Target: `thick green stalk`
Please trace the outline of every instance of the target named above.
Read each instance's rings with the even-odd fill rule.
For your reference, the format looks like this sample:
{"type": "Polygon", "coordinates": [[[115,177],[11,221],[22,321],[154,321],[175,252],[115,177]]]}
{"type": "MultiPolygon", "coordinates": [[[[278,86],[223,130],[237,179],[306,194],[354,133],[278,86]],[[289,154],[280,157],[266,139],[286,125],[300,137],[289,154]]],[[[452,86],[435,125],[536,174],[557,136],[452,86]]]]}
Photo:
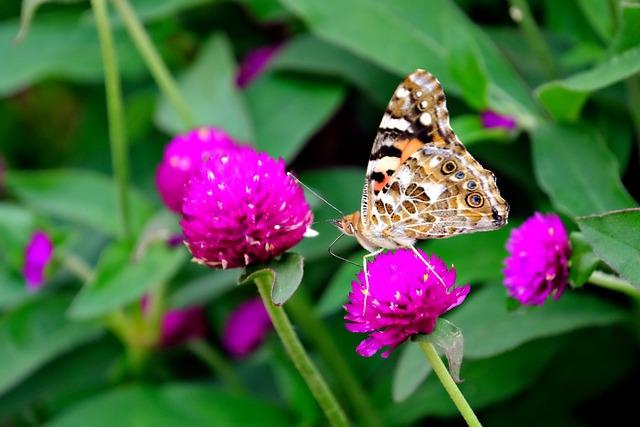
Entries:
{"type": "Polygon", "coordinates": [[[418,342],[422,350],[445,389],[463,417],[469,426],[474,427],[481,427],[481,423],[452,378],[444,363],[438,354],[434,346],[426,340],[419,340],[418,342]]]}
{"type": "Polygon", "coordinates": [[[175,81],[154,45],[145,29],[127,0],[112,0],[120,15],[123,20],[130,37],[131,37],[158,85],[184,122],[190,129],[197,125],[195,117],[179,90],[175,81]]]}
{"type": "Polygon", "coordinates": [[[545,41],[541,31],[533,18],[530,8],[526,0],[509,0],[511,16],[518,24],[521,28],[524,37],[526,41],[543,66],[548,78],[552,78],[556,76],[557,72],[553,56],[545,41]]]}
{"type": "Polygon", "coordinates": [[[117,198],[119,208],[121,227],[122,225],[121,237],[125,239],[131,238],[130,208],[128,193],[128,185],[129,171],[126,135],[125,130],[124,111],[122,98],[120,78],[108,14],[106,0],[92,0],[92,4],[101,47],[105,78],[106,96],[107,103],[112,164],[116,182],[117,198]]]}
{"type": "Polygon", "coordinates": [[[260,276],[254,279],[266,309],[286,351],[308,386],[332,426],[348,426],[349,423],[342,409],[303,347],[294,330],[283,308],[273,304],[270,297],[272,284],[269,277],[260,276]]]}
{"type": "Polygon", "coordinates": [[[208,344],[206,341],[198,339],[199,340],[192,340],[187,343],[187,348],[210,368],[233,392],[238,393],[244,392],[245,388],[241,380],[232,367],[222,354],[214,347],[208,344]]]}
{"type": "Polygon", "coordinates": [[[360,384],[353,375],[351,369],[342,355],[324,324],[315,314],[303,290],[299,288],[294,297],[287,302],[287,308],[296,323],[317,349],[336,379],[341,385],[363,425],[372,427],[381,426],[381,422],[360,384]]]}
{"type": "Polygon", "coordinates": [[[625,294],[636,299],[640,299],[640,290],[636,288],[629,282],[617,276],[599,271],[594,271],[588,279],[588,283],[625,294]]]}

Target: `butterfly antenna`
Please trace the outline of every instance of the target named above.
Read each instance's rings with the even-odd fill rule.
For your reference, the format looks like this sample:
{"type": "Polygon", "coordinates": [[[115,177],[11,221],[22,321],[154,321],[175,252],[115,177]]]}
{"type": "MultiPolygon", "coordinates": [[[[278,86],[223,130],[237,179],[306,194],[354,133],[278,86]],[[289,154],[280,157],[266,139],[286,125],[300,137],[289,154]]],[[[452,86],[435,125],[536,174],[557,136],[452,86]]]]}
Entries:
{"type": "Polygon", "coordinates": [[[315,191],[301,181],[290,172],[287,172],[287,175],[293,179],[319,199],[338,212],[342,216],[346,215],[342,212],[342,211],[329,202],[315,191]]]}
{"type": "Polygon", "coordinates": [[[332,247],[337,243],[337,241],[345,235],[346,234],[342,233],[329,245],[328,250],[329,253],[336,258],[341,260],[358,267],[362,269],[362,266],[350,260],[338,255],[332,251],[332,247]]]}

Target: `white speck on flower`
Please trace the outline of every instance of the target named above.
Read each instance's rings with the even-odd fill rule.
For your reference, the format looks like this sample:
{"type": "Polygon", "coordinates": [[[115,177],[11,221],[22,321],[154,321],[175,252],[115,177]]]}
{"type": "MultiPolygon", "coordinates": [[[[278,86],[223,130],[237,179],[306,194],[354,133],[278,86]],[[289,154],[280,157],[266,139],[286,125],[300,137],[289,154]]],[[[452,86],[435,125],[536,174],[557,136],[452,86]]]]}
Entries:
{"type": "Polygon", "coordinates": [[[248,254],[245,253],[244,256],[245,265],[248,265],[250,261],[250,259],[248,255],[248,254]]]}
{"type": "Polygon", "coordinates": [[[396,300],[400,300],[401,296],[400,292],[398,291],[396,291],[394,295],[394,296],[396,300]]]}
{"type": "Polygon", "coordinates": [[[274,224],[274,229],[276,230],[280,230],[281,228],[282,227],[278,224],[276,224],[275,226],[274,224]]]}
{"type": "Polygon", "coordinates": [[[255,205],[251,203],[247,203],[249,204],[247,205],[249,209],[254,209],[255,207],[255,205]]]}
{"type": "Polygon", "coordinates": [[[218,189],[220,190],[224,190],[225,188],[225,187],[224,183],[220,183],[219,185],[218,183],[218,189]]]}
{"type": "Polygon", "coordinates": [[[389,304],[389,309],[391,310],[395,310],[398,306],[398,305],[392,302],[390,303],[389,304]]]}
{"type": "Polygon", "coordinates": [[[253,180],[254,182],[258,182],[260,178],[260,176],[256,174],[256,175],[253,176],[253,180]]]}
{"type": "Polygon", "coordinates": [[[209,170],[207,173],[207,176],[208,180],[213,181],[215,180],[215,176],[213,172],[209,170]]]}
{"type": "Polygon", "coordinates": [[[245,189],[246,194],[251,194],[252,191],[250,187],[246,186],[245,189]]]}
{"type": "Polygon", "coordinates": [[[221,201],[217,201],[217,205],[219,209],[223,209],[223,203],[221,201]]]}
{"type": "Polygon", "coordinates": [[[224,156],[220,158],[222,159],[221,160],[222,164],[226,164],[229,160],[229,156],[224,156]]]}

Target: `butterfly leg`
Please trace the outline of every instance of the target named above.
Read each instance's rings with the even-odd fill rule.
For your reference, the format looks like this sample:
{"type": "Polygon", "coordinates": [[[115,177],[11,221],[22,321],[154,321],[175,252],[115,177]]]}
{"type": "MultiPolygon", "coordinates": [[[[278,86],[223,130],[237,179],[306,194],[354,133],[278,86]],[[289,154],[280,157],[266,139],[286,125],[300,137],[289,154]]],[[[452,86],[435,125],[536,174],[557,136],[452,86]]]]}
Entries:
{"type": "Polygon", "coordinates": [[[410,246],[409,246],[414,253],[427,267],[432,274],[434,274],[437,279],[444,285],[445,285],[445,283],[443,279],[439,276],[431,264],[426,260],[425,259],[420,252],[418,252],[416,248],[412,245],[410,246]]]}
{"type": "Polygon", "coordinates": [[[362,291],[364,295],[364,300],[362,316],[364,316],[366,312],[367,302],[369,294],[369,275],[367,267],[367,258],[373,258],[379,254],[385,249],[381,248],[379,250],[369,253],[363,257],[363,268],[365,275],[365,290],[362,291]]]}

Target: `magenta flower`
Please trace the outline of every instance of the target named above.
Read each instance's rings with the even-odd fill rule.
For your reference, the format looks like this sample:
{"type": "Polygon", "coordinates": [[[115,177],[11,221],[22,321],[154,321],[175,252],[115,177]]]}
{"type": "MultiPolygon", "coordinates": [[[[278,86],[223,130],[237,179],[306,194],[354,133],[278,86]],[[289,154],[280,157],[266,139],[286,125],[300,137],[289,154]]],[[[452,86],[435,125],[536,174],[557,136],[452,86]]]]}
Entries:
{"type": "Polygon", "coordinates": [[[502,115],[490,110],[486,110],[480,114],[483,128],[504,128],[508,130],[513,130],[517,125],[515,118],[511,116],[506,115],[502,115]]]}
{"type": "Polygon", "coordinates": [[[156,185],[164,202],[169,209],[177,213],[181,212],[182,205],[185,192],[185,187],[190,177],[198,172],[207,154],[220,150],[230,150],[236,147],[232,138],[223,131],[215,128],[201,128],[176,136],[165,148],[163,159],[156,171],[156,185]]]}
{"type": "Polygon", "coordinates": [[[45,270],[52,258],[53,252],[53,243],[47,234],[42,231],[35,231],[32,235],[30,240],[25,249],[24,259],[23,274],[27,283],[27,288],[31,291],[36,291],[40,289],[44,283],[45,270]]]}
{"type": "Polygon", "coordinates": [[[188,308],[168,310],[164,315],[162,319],[160,346],[167,347],[177,345],[185,342],[191,339],[201,338],[206,335],[206,321],[203,308],[198,306],[188,308]]]}
{"type": "Polygon", "coordinates": [[[434,255],[429,258],[425,253],[418,249],[423,258],[431,265],[430,269],[411,249],[400,249],[379,255],[367,267],[369,274],[369,288],[365,306],[365,297],[366,289],[364,271],[359,272],[356,280],[352,282],[352,290],[349,294],[349,300],[345,307],[347,313],[345,317],[347,329],[352,332],[370,334],[355,348],[359,354],[366,357],[372,356],[384,347],[389,348],[381,356],[386,358],[396,347],[414,335],[431,333],[439,316],[462,303],[470,291],[469,285],[455,289],[456,272],[454,268],[448,269],[442,260],[434,255]]]}
{"type": "Polygon", "coordinates": [[[275,55],[281,47],[280,45],[271,45],[269,46],[265,46],[251,50],[244,58],[239,66],[236,76],[236,85],[244,89],[247,86],[262,73],[270,61],[275,55]]]}
{"type": "Polygon", "coordinates": [[[505,261],[506,268],[502,271],[505,276],[504,283],[510,296],[527,305],[542,305],[551,293],[556,301],[562,294],[568,282],[568,261],[571,251],[568,236],[565,228],[558,216],[554,214],[546,214],[536,213],[519,227],[512,230],[507,243],[507,248],[509,255],[505,261]]]}
{"type": "Polygon", "coordinates": [[[260,298],[254,298],[240,304],[228,317],[225,325],[222,340],[222,344],[230,354],[237,358],[245,357],[255,350],[262,342],[272,327],[271,321],[262,301],[260,298]]]}
{"type": "Polygon", "coordinates": [[[306,201],[302,190],[293,179],[286,174],[284,161],[274,159],[249,147],[242,147],[223,154],[217,153],[208,159],[199,174],[191,178],[183,206],[183,218],[181,222],[186,244],[197,262],[216,268],[235,268],[266,261],[284,252],[299,242],[312,222],[313,216],[306,201]]]}

